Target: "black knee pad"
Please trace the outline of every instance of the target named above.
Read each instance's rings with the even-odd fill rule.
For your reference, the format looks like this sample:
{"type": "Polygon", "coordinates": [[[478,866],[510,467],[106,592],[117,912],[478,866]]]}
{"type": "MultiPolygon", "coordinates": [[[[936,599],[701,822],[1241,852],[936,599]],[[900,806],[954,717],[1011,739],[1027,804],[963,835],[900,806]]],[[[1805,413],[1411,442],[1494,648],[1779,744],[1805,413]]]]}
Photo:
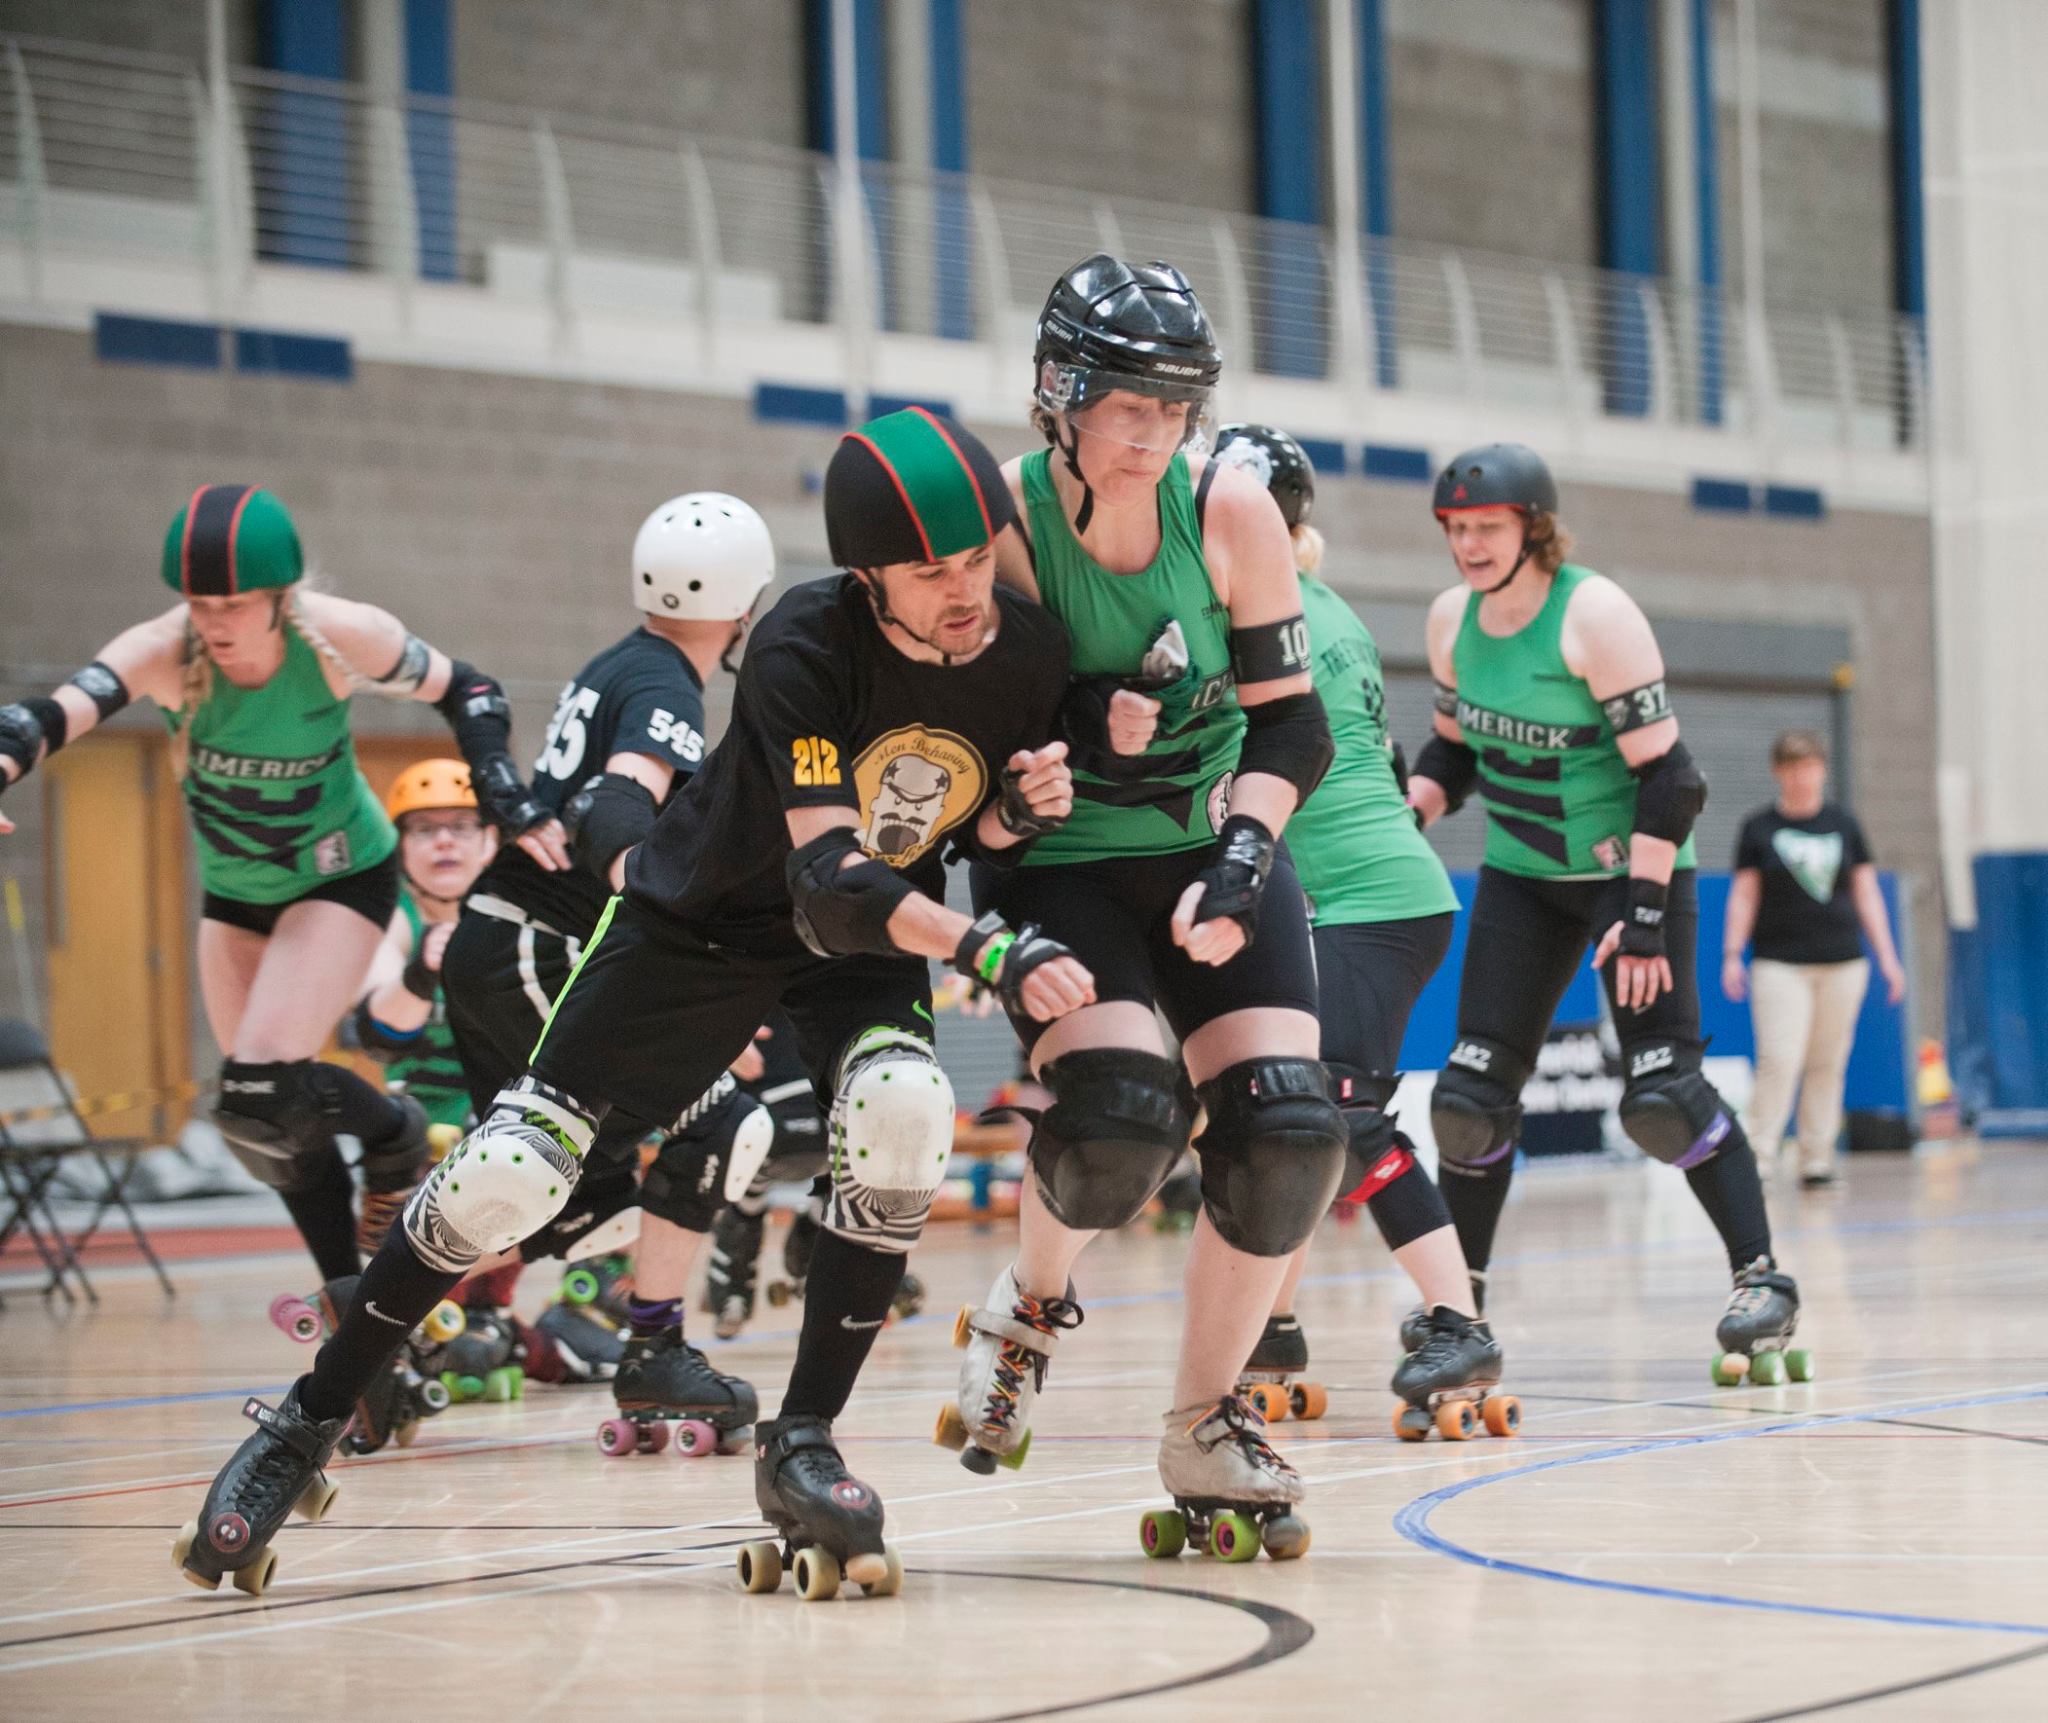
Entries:
{"type": "Polygon", "coordinates": [[[249,1063],[228,1059],[223,1063],[213,1120],[236,1158],[261,1183],[284,1194],[295,1195],[323,1188],[331,1178],[336,1155],[334,1120],[327,1114],[314,1078],[315,1061],[249,1063]]]}
{"type": "Polygon", "coordinates": [[[1630,1138],[1652,1158],[1684,1170],[1712,1158],[1728,1141],[1735,1126],[1720,1096],[1700,1072],[1704,1044],[1674,1039],[1634,1042],[1623,1049],[1626,1080],[1619,1106],[1620,1122],[1630,1138]]]}
{"type": "Polygon", "coordinates": [[[642,1211],[692,1232],[708,1233],[719,1211],[746,1190],[770,1150],[774,1135],[771,1115],[752,1095],[727,1085],[707,1109],[693,1109],[686,1124],[666,1137],[641,1182],[642,1211]]]}
{"type": "Polygon", "coordinates": [[[1511,1157],[1523,1115],[1519,1096],[1531,1072],[1525,1061],[1513,1051],[1480,1037],[1460,1035],[1436,1083],[1431,1100],[1431,1123],[1444,1173],[1477,1177],[1511,1157]]]}
{"type": "Polygon", "coordinates": [[[1197,1088],[1209,1122],[1195,1146],[1200,1161],[1205,1210],[1225,1241],[1243,1252],[1269,1258],[1289,1255],[1309,1237],[1335,1196],[1344,1171],[1347,1137],[1343,1115],[1331,1099],[1329,1075],[1318,1061],[1290,1057],[1242,1061],[1197,1088]]]}
{"type": "Polygon", "coordinates": [[[1333,1099],[1342,1112],[1347,1132],[1346,1164],[1340,1189],[1347,1197],[1382,1159],[1394,1137],[1394,1122],[1386,1110],[1398,1089],[1398,1076],[1368,1071],[1336,1061],[1325,1061],[1333,1099]]]}
{"type": "Polygon", "coordinates": [[[1046,1064],[1038,1077],[1056,1099],[1036,1120],[1028,1156],[1036,1186],[1049,1211],[1065,1225],[1082,1230],[1109,1230],[1134,1220],[1172,1170],[1186,1147],[1189,1119],[1177,1096],[1178,1066],[1165,1058],[1126,1049],[1079,1049],[1046,1064]]]}

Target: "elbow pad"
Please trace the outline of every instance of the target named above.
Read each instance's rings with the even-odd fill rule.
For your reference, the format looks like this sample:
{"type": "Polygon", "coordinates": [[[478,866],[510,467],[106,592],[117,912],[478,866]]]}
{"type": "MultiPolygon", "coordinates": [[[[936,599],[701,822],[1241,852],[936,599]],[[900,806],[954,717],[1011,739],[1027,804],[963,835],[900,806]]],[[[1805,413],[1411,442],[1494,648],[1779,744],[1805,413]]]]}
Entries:
{"type": "Polygon", "coordinates": [[[587,781],[563,809],[562,818],[570,837],[571,854],[577,864],[602,882],[609,882],[611,864],[619,854],[643,840],[653,825],[659,811],[649,787],[624,774],[605,772],[587,781]]]}
{"type": "Polygon", "coordinates": [[[472,785],[483,814],[514,837],[545,823],[550,816],[530,792],[508,752],[511,723],[510,706],[498,681],[464,661],[454,660],[447,690],[433,705],[448,723],[471,772],[472,785]]]}
{"type": "Polygon", "coordinates": [[[1321,781],[1335,758],[1334,741],[1320,695],[1312,691],[1288,695],[1246,709],[1246,729],[1238,765],[1239,773],[1264,773],[1284,779],[1297,789],[1298,802],[1305,802],[1321,781]]]}
{"type": "Polygon", "coordinates": [[[1422,746],[1410,771],[1412,776],[1427,778],[1439,785],[1446,794],[1448,812],[1458,811],[1470,792],[1477,775],[1477,755],[1468,744],[1453,741],[1433,732],[1422,746]]]}
{"type": "Polygon", "coordinates": [[[356,1007],[353,1023],[358,1044],[363,1051],[382,1062],[386,1062],[409,1049],[419,1038],[424,1030],[402,1031],[386,1026],[376,1019],[366,996],[356,1007]]]}
{"type": "Polygon", "coordinates": [[[1629,770],[1638,782],[1634,828],[1636,832],[1678,845],[1684,844],[1707,801],[1707,783],[1681,739],[1662,755],[1629,770]]]}
{"type": "Polygon", "coordinates": [[[916,890],[885,862],[863,856],[851,826],[832,829],[791,852],[784,868],[796,930],[808,949],[822,958],[866,954],[904,956],[888,937],[886,923],[896,907],[916,890]],[[848,867],[841,864],[848,854],[864,857],[848,867]]]}

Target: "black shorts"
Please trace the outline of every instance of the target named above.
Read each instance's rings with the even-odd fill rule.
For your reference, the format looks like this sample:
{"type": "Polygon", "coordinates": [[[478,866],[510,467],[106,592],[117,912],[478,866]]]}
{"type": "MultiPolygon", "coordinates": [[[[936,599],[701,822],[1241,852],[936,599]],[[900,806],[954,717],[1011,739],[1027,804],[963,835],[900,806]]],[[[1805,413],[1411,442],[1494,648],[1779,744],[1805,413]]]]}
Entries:
{"type": "MultiPolygon", "coordinates": [[[[1458,1036],[1482,1038],[1514,1051],[1533,1071],[1556,1008],[1592,945],[1626,913],[1627,879],[1555,880],[1527,877],[1486,866],[1480,872],[1465,952],[1458,1012],[1458,1036]]],[[[1611,960],[1601,974],[1622,1048],[1646,1039],[1698,1042],[1700,1021],[1697,975],[1697,877],[1687,868],[1671,877],[1665,920],[1666,949],[1675,985],[1642,1011],[1620,1008],[1614,1001],[1615,963],[1611,960]]]]}
{"type": "Polygon", "coordinates": [[[297,903],[320,901],[337,903],[364,916],[383,932],[398,908],[400,889],[400,865],[395,851],[385,859],[366,868],[321,882],[294,899],[274,904],[258,904],[205,891],[202,900],[201,917],[266,937],[271,936],[283,912],[297,903]]]}
{"type": "Polygon", "coordinates": [[[617,1108],[643,1119],[672,1120],[714,1084],[780,1003],[796,1029],[797,1049],[821,1105],[830,1105],[840,1055],[850,1041],[872,1027],[895,1028],[929,1041],[933,1034],[928,966],[922,958],[863,956],[823,959],[803,951],[774,956],[752,955],[721,946],[691,926],[616,897],[555,1006],[529,1068],[588,1109],[617,1108]]]}
{"type": "MultiPolygon", "coordinates": [[[[1170,923],[1178,899],[1211,857],[1208,849],[1158,856],[1122,857],[1063,865],[1002,871],[982,866],[972,871],[976,913],[995,908],[1013,928],[1034,922],[1045,935],[1067,946],[1094,975],[1097,1002],[1126,1001],[1158,1007],[1182,1042],[1209,1022],[1237,1010],[1281,1007],[1316,1014],[1317,994],[1307,909],[1290,858],[1280,849],[1261,901],[1256,938],[1234,958],[1219,967],[1195,962],[1173,941],[1170,923]]],[[[1028,1052],[1048,1025],[1014,1012],[1010,1020],[1028,1052]]]]}
{"type": "Polygon", "coordinates": [[[1392,1077],[1397,1071],[1400,1048],[1414,1004],[1449,950],[1455,915],[1448,912],[1390,922],[1320,925],[1313,930],[1320,1007],[1322,1060],[1392,1077]]]}

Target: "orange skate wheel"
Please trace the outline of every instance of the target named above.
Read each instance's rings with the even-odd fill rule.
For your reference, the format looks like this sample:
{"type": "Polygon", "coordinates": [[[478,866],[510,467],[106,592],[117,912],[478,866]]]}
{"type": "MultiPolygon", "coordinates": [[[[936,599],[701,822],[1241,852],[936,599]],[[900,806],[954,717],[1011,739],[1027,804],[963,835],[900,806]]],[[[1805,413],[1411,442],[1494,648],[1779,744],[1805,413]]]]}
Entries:
{"type": "Polygon", "coordinates": [[[1466,1441],[1474,1435],[1478,1427],[1478,1419],[1471,1400],[1449,1401],[1438,1407],[1435,1416],[1435,1428],[1443,1439],[1453,1441],[1466,1441]]]}
{"type": "Polygon", "coordinates": [[[1305,1383],[1294,1386],[1290,1396],[1290,1408],[1295,1418],[1307,1420],[1319,1420],[1326,1415],[1328,1408],[1328,1390],[1321,1384],[1305,1383]]]}
{"type": "Polygon", "coordinates": [[[974,1312],[972,1307],[962,1306],[957,1314],[953,1328],[952,1343],[956,1349],[966,1349],[970,1344],[973,1331],[971,1323],[974,1312]]]}
{"type": "Polygon", "coordinates": [[[933,1440],[934,1444],[959,1452],[965,1449],[968,1439],[968,1431],[956,1405],[947,1402],[941,1406],[934,1431],[933,1440]]]}
{"type": "Polygon", "coordinates": [[[1246,1400],[1269,1422],[1284,1421],[1288,1414],[1288,1396],[1285,1389],[1275,1384],[1261,1384],[1252,1385],[1246,1392],[1246,1400]]]}
{"type": "Polygon", "coordinates": [[[1521,1410],[1518,1399],[1510,1395],[1495,1394],[1488,1397],[1482,1404],[1481,1413],[1486,1430],[1494,1437],[1511,1437],[1518,1434],[1521,1420],[1521,1410]]]}
{"type": "Polygon", "coordinates": [[[1393,1429],[1398,1438],[1405,1442],[1419,1442],[1424,1441],[1433,1425],[1428,1412],[1404,1403],[1396,1406],[1393,1417],[1393,1429]]]}

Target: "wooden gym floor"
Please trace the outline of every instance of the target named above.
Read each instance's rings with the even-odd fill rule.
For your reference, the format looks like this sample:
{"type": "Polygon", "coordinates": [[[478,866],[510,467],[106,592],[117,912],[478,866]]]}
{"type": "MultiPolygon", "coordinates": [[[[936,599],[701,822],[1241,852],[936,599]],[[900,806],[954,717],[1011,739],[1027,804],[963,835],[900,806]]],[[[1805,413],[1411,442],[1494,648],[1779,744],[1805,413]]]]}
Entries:
{"type": "MultiPolygon", "coordinates": [[[[282,1532],[278,1578],[264,1600],[193,1590],[173,1571],[168,1544],[240,1432],[243,1394],[279,1391],[307,1356],[266,1323],[268,1299],[307,1278],[291,1257],[177,1263],[174,1303],[136,1273],[109,1271],[99,1312],[68,1317],[19,1292],[0,1310],[0,1717],[93,1720],[162,1716],[683,1717],[741,1720],[1430,1716],[1719,1723],[1797,1717],[2048,1719],[2048,1153],[1962,1144],[1850,1166],[1843,1189],[1774,1195],[1782,1255],[1803,1284],[1816,1383],[1716,1391],[1707,1372],[1726,1277],[1680,1179],[1641,1165],[1527,1174],[1504,1223],[1494,1307],[1527,1422],[1520,1440],[1402,1446],[1389,1433],[1386,1381],[1403,1295],[1369,1226],[1326,1226],[1301,1306],[1331,1415],[1279,1433],[1308,1481],[1314,1551],[1294,1565],[1145,1560],[1135,1526],[1159,1497],[1152,1459],[1175,1339],[1181,1240],[1132,1229],[1084,1259],[1087,1324],[1065,1341],[1025,1469],[977,1479],[926,1438],[954,1372],[950,1317],[1007,1260],[1006,1235],[941,1228],[918,1255],[930,1313],[886,1333],[840,1433],[851,1464],[882,1493],[910,1573],[900,1598],[811,1604],[738,1592],[730,1551],[755,1531],[747,1460],[600,1456],[603,1391],[537,1389],[522,1405],[458,1407],[423,1426],[417,1445],[337,1467],[342,1493],[326,1523],[282,1532]]],[[[714,1355],[777,1397],[795,1316],[783,1309],[714,1355]]]]}

